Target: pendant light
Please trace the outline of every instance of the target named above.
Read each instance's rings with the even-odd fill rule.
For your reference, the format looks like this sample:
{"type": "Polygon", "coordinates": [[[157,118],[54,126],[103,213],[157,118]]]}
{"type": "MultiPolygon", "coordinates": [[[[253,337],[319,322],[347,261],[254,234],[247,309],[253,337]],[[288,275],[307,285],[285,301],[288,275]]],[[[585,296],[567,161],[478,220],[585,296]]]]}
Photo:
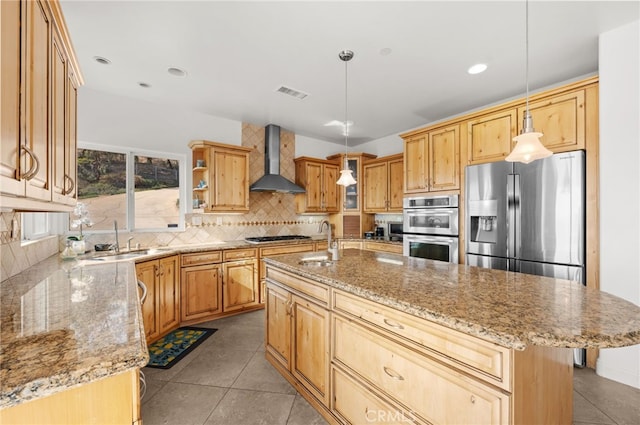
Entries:
{"type": "Polygon", "coordinates": [[[505,160],[509,162],[521,162],[527,164],[535,160],[545,158],[551,156],[552,152],[545,148],[539,139],[543,134],[534,130],[532,118],[529,109],[529,85],[528,81],[529,65],[529,40],[528,17],[528,0],[526,2],[526,71],[526,104],[525,113],[523,119],[523,127],[520,134],[512,139],[517,143],[515,147],[505,160]]]}
{"type": "Polygon", "coordinates": [[[347,118],[347,102],[348,98],[347,93],[347,62],[353,58],[354,54],[351,50],[344,50],[339,53],[339,57],[345,64],[345,114],[344,125],[345,147],[345,152],[344,169],[340,171],[340,177],[337,182],[338,185],[341,185],[346,187],[357,183],[352,174],[352,170],[349,169],[347,156],[348,154],[348,140],[349,124],[347,118]]]}

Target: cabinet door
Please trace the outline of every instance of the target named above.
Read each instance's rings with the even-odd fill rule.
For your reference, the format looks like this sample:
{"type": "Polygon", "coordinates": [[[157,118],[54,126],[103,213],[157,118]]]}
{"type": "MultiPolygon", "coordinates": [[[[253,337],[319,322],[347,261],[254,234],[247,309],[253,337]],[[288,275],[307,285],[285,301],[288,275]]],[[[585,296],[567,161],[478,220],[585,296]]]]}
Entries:
{"type": "Polygon", "coordinates": [[[213,187],[209,188],[212,193],[212,205],[210,206],[212,210],[227,211],[248,211],[249,205],[248,176],[248,156],[246,153],[226,151],[213,149],[211,162],[213,166],[211,181],[212,180],[213,187]]]}
{"type": "Polygon", "coordinates": [[[15,195],[24,195],[25,185],[19,176],[26,171],[21,162],[20,123],[20,72],[21,54],[20,50],[21,42],[21,2],[16,0],[2,0],[0,4],[1,11],[0,15],[2,31],[0,55],[2,63],[2,71],[0,75],[1,86],[0,127],[1,146],[0,153],[0,190],[4,193],[15,195]]]}
{"type": "Polygon", "coordinates": [[[158,286],[159,298],[159,331],[161,335],[179,326],[180,321],[179,308],[179,303],[180,299],[179,295],[178,256],[171,256],[159,260],[159,282],[158,286]]]}
{"type": "MultiPolygon", "coordinates": [[[[373,164],[367,164],[363,166],[364,190],[364,212],[369,213],[382,212],[386,212],[387,208],[388,182],[388,162],[381,162],[373,164]]],[[[402,194],[399,198],[402,199],[402,194]]]]}
{"type": "MultiPolygon", "coordinates": [[[[540,140],[546,147],[554,152],[560,152],[585,148],[585,94],[584,90],[556,96],[529,104],[529,108],[533,121],[535,129],[543,134],[540,140]]],[[[524,106],[518,109],[518,122],[521,123],[526,109],[524,106]]]]}
{"type": "Polygon", "coordinates": [[[147,289],[147,295],[142,307],[143,324],[147,343],[149,343],[155,339],[161,334],[158,325],[157,310],[158,312],[158,290],[157,286],[158,264],[157,260],[145,262],[136,264],[136,275],[138,280],[143,282],[147,289]]]}
{"type": "Polygon", "coordinates": [[[456,126],[429,133],[429,191],[455,190],[460,188],[459,155],[459,127],[456,126]]]}
{"type": "Polygon", "coordinates": [[[484,116],[467,122],[466,127],[468,142],[468,164],[473,164],[490,162],[494,162],[502,160],[511,152],[513,145],[512,139],[516,136],[517,121],[515,109],[510,109],[493,114],[484,116]]]}
{"type": "Polygon", "coordinates": [[[291,371],[298,380],[327,407],[329,403],[329,393],[328,389],[329,383],[329,315],[328,311],[314,303],[300,297],[293,295],[292,300],[292,312],[294,325],[293,358],[291,371]]]}
{"type": "Polygon", "coordinates": [[[259,304],[258,283],[258,262],[255,258],[254,260],[248,260],[229,262],[223,264],[223,311],[226,312],[240,310],[247,307],[259,304]]]}
{"type": "Polygon", "coordinates": [[[221,277],[222,269],[220,264],[210,264],[183,268],[181,275],[181,321],[191,321],[202,318],[206,318],[222,312],[222,284],[221,277]]]}
{"type": "Polygon", "coordinates": [[[323,179],[322,177],[323,184],[322,190],[323,204],[323,211],[328,212],[339,212],[339,189],[337,183],[339,176],[339,168],[337,165],[329,164],[323,164],[323,179]]]}
{"type": "Polygon", "coordinates": [[[77,202],[77,103],[77,86],[75,71],[69,65],[68,70],[66,109],[66,125],[65,148],[65,203],[73,205],[77,202]]]}
{"type": "Polygon", "coordinates": [[[68,79],[67,70],[67,58],[65,53],[57,31],[55,29],[52,34],[52,77],[51,94],[52,102],[51,119],[52,173],[52,200],[55,202],[64,202],[66,195],[66,171],[65,166],[67,153],[65,148],[67,144],[66,133],[66,111],[67,83],[68,79]]]}
{"type": "Polygon", "coordinates": [[[284,289],[274,285],[267,283],[266,290],[266,350],[280,363],[288,370],[290,369],[291,353],[291,296],[289,292],[284,289]]]}
{"type": "Polygon", "coordinates": [[[422,134],[404,141],[404,189],[405,193],[422,192],[427,189],[427,177],[425,169],[428,160],[427,139],[427,134],[422,134]]]}
{"type": "Polygon", "coordinates": [[[397,159],[399,160],[389,161],[388,166],[388,204],[387,208],[389,212],[402,212],[403,204],[403,173],[404,159],[397,159]]]}
{"type": "Polygon", "coordinates": [[[33,176],[27,180],[26,194],[29,198],[51,201],[51,161],[49,125],[50,121],[49,104],[50,70],[48,58],[50,57],[51,20],[49,14],[48,6],[39,0],[25,2],[26,18],[25,24],[26,38],[25,49],[26,61],[29,65],[24,72],[25,79],[22,87],[24,95],[23,99],[25,122],[25,133],[24,144],[28,150],[32,152],[27,161],[27,167],[35,167],[33,176]]]}
{"type": "Polygon", "coordinates": [[[320,212],[323,208],[323,187],[325,183],[323,180],[324,175],[322,163],[307,162],[303,164],[304,170],[304,174],[305,178],[304,185],[306,193],[299,196],[305,196],[306,203],[304,211],[298,211],[301,212],[320,212]]]}

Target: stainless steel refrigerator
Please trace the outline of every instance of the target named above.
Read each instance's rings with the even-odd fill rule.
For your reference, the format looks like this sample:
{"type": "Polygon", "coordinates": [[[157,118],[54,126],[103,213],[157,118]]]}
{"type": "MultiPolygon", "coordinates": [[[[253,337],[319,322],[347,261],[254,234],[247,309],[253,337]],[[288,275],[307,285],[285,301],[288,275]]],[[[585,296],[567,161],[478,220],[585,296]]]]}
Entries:
{"type": "MultiPolygon", "coordinates": [[[[470,265],[572,280],[585,284],[585,155],[583,150],[557,154],[528,164],[500,162],[468,166],[466,170],[466,210],[465,214],[466,262],[470,265]]],[[[576,352],[575,364],[584,364],[584,351],[576,352]]]]}

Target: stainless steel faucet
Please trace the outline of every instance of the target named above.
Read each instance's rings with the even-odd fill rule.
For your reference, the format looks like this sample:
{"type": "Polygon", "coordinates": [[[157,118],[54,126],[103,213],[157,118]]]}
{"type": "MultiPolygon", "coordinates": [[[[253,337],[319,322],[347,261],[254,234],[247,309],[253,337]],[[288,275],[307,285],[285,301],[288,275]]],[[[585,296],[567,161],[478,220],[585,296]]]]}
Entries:
{"type": "Polygon", "coordinates": [[[328,232],[328,249],[331,249],[331,225],[328,220],[323,220],[320,224],[318,232],[321,233],[323,232],[323,227],[326,223],[327,226],[328,232]]]}
{"type": "Polygon", "coordinates": [[[127,250],[130,251],[131,251],[131,242],[134,238],[133,237],[129,237],[127,240],[127,250]]]}
{"type": "Polygon", "coordinates": [[[115,252],[119,252],[120,250],[118,240],[118,225],[117,220],[114,220],[115,239],[115,243],[113,245],[115,252]]]}

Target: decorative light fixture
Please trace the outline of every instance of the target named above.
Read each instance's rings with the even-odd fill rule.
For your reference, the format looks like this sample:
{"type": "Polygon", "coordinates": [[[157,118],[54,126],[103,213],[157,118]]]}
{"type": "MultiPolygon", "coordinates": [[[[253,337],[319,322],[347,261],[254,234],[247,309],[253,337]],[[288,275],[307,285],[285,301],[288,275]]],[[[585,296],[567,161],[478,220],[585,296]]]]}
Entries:
{"type": "Polygon", "coordinates": [[[340,171],[340,177],[336,184],[346,187],[357,183],[352,174],[352,170],[349,169],[347,156],[348,154],[348,141],[349,123],[347,119],[347,102],[348,98],[347,93],[347,62],[353,58],[354,54],[351,50],[344,50],[339,53],[339,57],[345,64],[345,116],[344,123],[345,149],[344,169],[340,171]]]}
{"type": "Polygon", "coordinates": [[[523,119],[523,127],[520,134],[512,139],[517,143],[515,147],[505,160],[509,162],[521,162],[526,164],[538,159],[546,158],[552,155],[552,152],[545,148],[539,139],[543,134],[539,132],[535,132],[531,115],[529,111],[529,86],[528,82],[529,62],[529,41],[528,18],[528,0],[526,2],[526,96],[526,104],[525,113],[523,119]]]}

